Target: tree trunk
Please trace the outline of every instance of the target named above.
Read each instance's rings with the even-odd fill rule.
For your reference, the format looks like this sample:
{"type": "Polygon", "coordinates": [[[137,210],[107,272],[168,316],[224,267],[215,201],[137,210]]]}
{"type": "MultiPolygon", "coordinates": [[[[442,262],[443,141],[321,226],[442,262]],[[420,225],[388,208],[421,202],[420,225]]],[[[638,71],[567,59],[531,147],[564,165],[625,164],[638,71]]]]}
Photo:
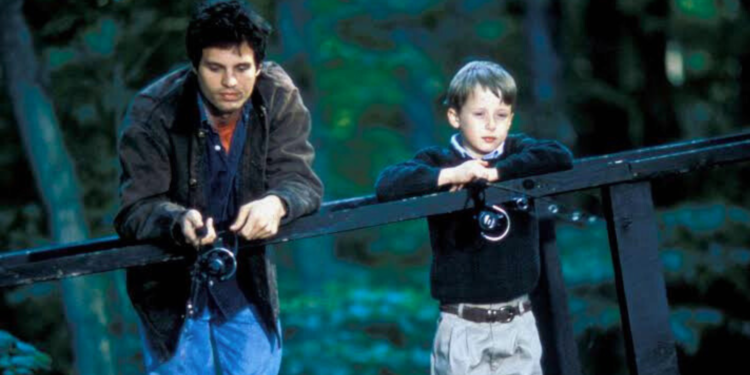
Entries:
{"type": "MultiPolygon", "coordinates": [[[[40,83],[40,71],[33,47],[31,34],[22,15],[23,0],[9,0],[0,8],[2,33],[2,62],[16,119],[35,178],[38,190],[45,204],[52,240],[57,243],[75,242],[87,239],[88,232],[73,166],[64,144],[52,103],[40,83]]],[[[62,280],[61,285],[65,311],[73,341],[76,372],[81,375],[97,375],[116,374],[117,370],[113,356],[114,345],[108,334],[109,317],[105,314],[107,275],[62,280]]]]}
{"type": "Polygon", "coordinates": [[[616,2],[600,1],[591,1],[586,4],[582,17],[583,39],[587,53],[588,61],[584,69],[584,78],[577,87],[572,87],[572,92],[581,94],[570,97],[574,104],[570,113],[580,113],[576,126],[579,134],[578,150],[584,155],[596,155],[615,152],[634,148],[630,133],[640,126],[637,116],[640,112],[633,100],[620,93],[621,69],[620,65],[624,58],[623,39],[623,17],[618,10],[616,2]]]}
{"type": "Polygon", "coordinates": [[[527,92],[531,94],[530,116],[532,120],[530,124],[535,136],[559,140],[571,145],[576,142],[575,133],[570,121],[566,115],[558,93],[562,91],[560,87],[560,76],[559,59],[557,55],[553,36],[555,27],[552,23],[553,18],[549,14],[553,9],[557,9],[557,4],[553,7],[549,0],[531,0],[526,3],[526,12],[524,23],[530,71],[530,85],[521,84],[523,92],[527,92]]]}

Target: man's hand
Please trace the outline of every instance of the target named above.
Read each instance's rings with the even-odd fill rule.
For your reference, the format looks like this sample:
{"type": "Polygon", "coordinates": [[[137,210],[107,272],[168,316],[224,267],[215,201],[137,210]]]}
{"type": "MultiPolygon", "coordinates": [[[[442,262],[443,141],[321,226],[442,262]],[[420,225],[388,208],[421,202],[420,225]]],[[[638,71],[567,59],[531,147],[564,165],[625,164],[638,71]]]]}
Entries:
{"type": "Polygon", "coordinates": [[[190,208],[183,216],[180,221],[183,236],[184,236],[186,243],[196,248],[202,245],[212,244],[216,238],[216,233],[213,224],[213,219],[209,217],[205,224],[206,228],[205,236],[200,236],[197,232],[199,229],[204,227],[204,224],[202,216],[199,211],[190,208]]]}
{"type": "Polygon", "coordinates": [[[282,217],[286,215],[286,210],[283,203],[280,198],[274,195],[268,195],[265,198],[247,203],[240,208],[238,216],[235,222],[231,225],[229,229],[248,240],[263,239],[273,236],[278,232],[279,225],[282,217]]]}
{"type": "Polygon", "coordinates": [[[484,179],[490,182],[494,182],[499,180],[499,174],[496,168],[488,167],[489,163],[483,160],[469,160],[455,167],[441,169],[438,180],[438,186],[451,185],[451,192],[456,191],[464,187],[465,184],[481,179],[484,179]]]}

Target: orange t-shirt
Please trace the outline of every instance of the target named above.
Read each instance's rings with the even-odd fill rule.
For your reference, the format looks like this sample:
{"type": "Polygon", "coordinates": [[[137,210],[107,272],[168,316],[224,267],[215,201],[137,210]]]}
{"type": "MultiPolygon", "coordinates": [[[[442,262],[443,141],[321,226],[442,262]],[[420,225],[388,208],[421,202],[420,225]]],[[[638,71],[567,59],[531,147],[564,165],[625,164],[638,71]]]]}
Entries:
{"type": "Polygon", "coordinates": [[[236,120],[229,123],[216,128],[216,130],[220,137],[221,142],[226,154],[229,154],[233,134],[235,129],[237,125],[237,121],[236,120]]]}

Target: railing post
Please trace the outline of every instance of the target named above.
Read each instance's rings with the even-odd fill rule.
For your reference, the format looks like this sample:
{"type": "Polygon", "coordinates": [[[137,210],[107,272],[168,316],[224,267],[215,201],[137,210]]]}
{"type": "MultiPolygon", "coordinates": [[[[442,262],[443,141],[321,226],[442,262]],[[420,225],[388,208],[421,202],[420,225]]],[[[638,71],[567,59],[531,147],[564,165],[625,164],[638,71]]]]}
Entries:
{"type": "Polygon", "coordinates": [[[666,288],[658,251],[657,225],[649,181],[611,185],[603,188],[604,205],[614,269],[628,365],[632,375],[679,374],[675,346],[669,322],[669,308],[666,296],[666,288]]]}
{"type": "Polygon", "coordinates": [[[531,294],[533,309],[543,347],[542,366],[545,374],[571,375],[580,375],[582,372],[568,306],[568,298],[562,270],[556,239],[554,218],[550,215],[540,217],[539,226],[541,273],[537,287],[531,294]]]}

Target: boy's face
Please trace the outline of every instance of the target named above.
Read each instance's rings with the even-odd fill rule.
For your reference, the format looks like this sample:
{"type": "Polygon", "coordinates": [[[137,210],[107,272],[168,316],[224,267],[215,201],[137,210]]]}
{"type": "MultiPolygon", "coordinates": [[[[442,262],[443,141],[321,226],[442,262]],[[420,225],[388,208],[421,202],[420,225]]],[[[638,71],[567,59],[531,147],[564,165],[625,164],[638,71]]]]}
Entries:
{"type": "Polygon", "coordinates": [[[476,85],[461,109],[449,108],[447,115],[450,125],[454,128],[459,130],[462,136],[464,148],[475,158],[479,158],[490,153],[498,148],[506,139],[513,117],[512,107],[503,102],[502,98],[497,96],[489,89],[476,85]]]}
{"type": "Polygon", "coordinates": [[[249,98],[254,88],[260,69],[255,60],[254,52],[246,41],[240,45],[227,48],[213,47],[203,48],[202,57],[196,72],[200,89],[213,108],[214,114],[230,114],[240,110],[249,98]]]}

